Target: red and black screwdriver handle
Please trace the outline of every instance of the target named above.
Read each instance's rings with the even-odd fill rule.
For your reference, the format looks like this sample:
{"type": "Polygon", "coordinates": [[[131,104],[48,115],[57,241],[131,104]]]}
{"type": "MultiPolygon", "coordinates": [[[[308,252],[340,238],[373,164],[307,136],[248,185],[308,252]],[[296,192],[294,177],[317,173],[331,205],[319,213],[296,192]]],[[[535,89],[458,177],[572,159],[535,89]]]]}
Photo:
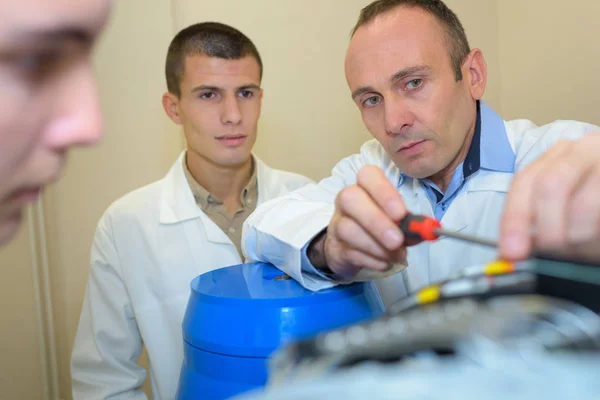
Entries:
{"type": "Polygon", "coordinates": [[[418,244],[424,241],[433,241],[439,239],[438,229],[441,229],[441,223],[436,219],[425,216],[408,213],[400,222],[399,226],[405,237],[405,245],[410,246],[418,244]]]}

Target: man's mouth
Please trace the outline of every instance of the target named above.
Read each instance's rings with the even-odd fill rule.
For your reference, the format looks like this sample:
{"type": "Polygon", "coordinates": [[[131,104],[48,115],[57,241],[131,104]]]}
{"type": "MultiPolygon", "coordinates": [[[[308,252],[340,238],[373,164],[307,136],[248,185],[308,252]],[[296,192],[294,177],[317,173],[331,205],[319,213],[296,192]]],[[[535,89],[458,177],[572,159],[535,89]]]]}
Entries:
{"type": "Polygon", "coordinates": [[[422,144],[427,141],[425,140],[419,140],[421,141],[416,141],[408,143],[400,147],[401,148],[397,151],[400,152],[407,152],[414,151],[419,149],[421,144],[422,144]]]}
{"type": "Polygon", "coordinates": [[[215,138],[219,141],[229,147],[236,147],[242,144],[246,141],[247,137],[247,135],[239,134],[234,134],[230,135],[225,135],[217,137],[215,138]]]}
{"type": "Polygon", "coordinates": [[[18,203],[23,204],[32,203],[36,201],[39,197],[41,193],[42,187],[40,186],[34,186],[30,187],[25,187],[17,190],[10,194],[8,198],[7,197],[8,202],[13,203],[18,203]]]}

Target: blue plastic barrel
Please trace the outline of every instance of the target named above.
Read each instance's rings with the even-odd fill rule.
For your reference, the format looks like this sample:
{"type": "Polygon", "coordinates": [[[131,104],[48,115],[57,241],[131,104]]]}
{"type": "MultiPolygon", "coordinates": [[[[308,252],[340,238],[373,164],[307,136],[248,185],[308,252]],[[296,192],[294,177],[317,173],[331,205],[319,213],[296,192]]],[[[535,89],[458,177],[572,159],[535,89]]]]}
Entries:
{"type": "Polygon", "coordinates": [[[265,385],[267,378],[267,361],[272,352],[289,340],[298,339],[381,315],[385,310],[374,283],[358,283],[315,292],[307,290],[272,265],[261,263],[250,263],[223,268],[206,273],[194,279],[191,284],[191,293],[183,323],[184,356],[177,396],[178,400],[205,399],[224,399],[265,385]]]}

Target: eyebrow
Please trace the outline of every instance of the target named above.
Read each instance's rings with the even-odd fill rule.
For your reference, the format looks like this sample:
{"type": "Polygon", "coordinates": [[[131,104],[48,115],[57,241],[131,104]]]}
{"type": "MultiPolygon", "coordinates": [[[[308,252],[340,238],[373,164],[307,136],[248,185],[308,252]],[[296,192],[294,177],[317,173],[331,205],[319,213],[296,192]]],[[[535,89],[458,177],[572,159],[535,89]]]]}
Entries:
{"type": "Polygon", "coordinates": [[[374,88],[370,87],[362,87],[352,92],[352,96],[351,94],[353,100],[367,92],[374,92],[375,90],[374,88]]]}
{"type": "Polygon", "coordinates": [[[192,89],[191,92],[194,93],[200,91],[206,90],[213,91],[220,91],[221,89],[215,86],[205,85],[201,85],[192,89]]]}
{"type": "Polygon", "coordinates": [[[408,76],[420,73],[426,72],[430,70],[430,68],[426,66],[412,66],[414,67],[409,67],[401,70],[396,73],[391,77],[390,81],[392,82],[403,79],[408,76]]]}
{"type": "Polygon", "coordinates": [[[249,85],[244,85],[238,88],[238,90],[242,90],[255,89],[260,90],[260,86],[256,84],[247,84],[249,85]]]}
{"type": "MultiPolygon", "coordinates": [[[[201,85],[194,88],[193,88],[191,92],[194,93],[200,91],[206,90],[218,92],[218,91],[222,91],[223,89],[216,86],[208,85],[201,85]]],[[[236,91],[252,89],[260,89],[260,86],[256,84],[246,84],[236,88],[236,91]]]]}
{"type": "Polygon", "coordinates": [[[47,28],[29,30],[15,34],[15,41],[25,44],[30,43],[34,44],[45,43],[72,41],[89,46],[94,40],[94,35],[89,31],[81,27],[71,26],[69,27],[47,28]]]}
{"type": "MultiPolygon", "coordinates": [[[[413,67],[408,67],[401,70],[395,73],[390,79],[391,83],[392,82],[403,79],[408,76],[429,71],[431,69],[426,66],[411,66],[413,67]]],[[[352,100],[366,93],[371,92],[377,92],[373,87],[368,86],[366,87],[362,87],[352,92],[352,100]]]]}

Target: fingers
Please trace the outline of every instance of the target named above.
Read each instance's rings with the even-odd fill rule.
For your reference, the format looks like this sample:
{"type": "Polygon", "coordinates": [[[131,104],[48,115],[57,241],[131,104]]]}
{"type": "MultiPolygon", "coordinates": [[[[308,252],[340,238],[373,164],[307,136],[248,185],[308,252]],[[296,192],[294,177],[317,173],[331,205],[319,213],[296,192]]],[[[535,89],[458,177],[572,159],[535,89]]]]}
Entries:
{"type": "Polygon", "coordinates": [[[535,219],[535,198],[536,194],[535,185],[541,173],[555,161],[560,159],[561,155],[567,150],[567,146],[557,145],[550,150],[524,170],[516,174],[508,194],[501,223],[500,252],[501,257],[510,260],[519,260],[527,258],[533,246],[531,232],[535,219]]]}
{"type": "Polygon", "coordinates": [[[357,184],[366,191],[366,192],[373,200],[387,215],[393,221],[398,222],[406,215],[407,211],[404,203],[396,187],[391,184],[381,169],[375,166],[367,165],[360,170],[357,176],[357,184]]]}
{"type": "Polygon", "coordinates": [[[516,176],[508,196],[501,226],[500,252],[502,257],[514,260],[526,259],[534,250],[540,254],[550,254],[564,258],[600,262],[600,178],[600,134],[590,134],[579,141],[558,143],[539,159],[516,176]]]}
{"type": "Polygon", "coordinates": [[[359,270],[363,268],[372,270],[377,271],[384,271],[389,268],[390,264],[387,262],[379,260],[359,251],[352,249],[348,249],[345,253],[343,257],[345,264],[350,265],[357,267],[352,270],[352,276],[356,274],[359,270]]]}
{"type": "Polygon", "coordinates": [[[341,241],[345,243],[349,247],[379,260],[386,261],[389,257],[389,252],[360,226],[357,222],[350,218],[346,217],[341,217],[337,224],[336,224],[330,228],[331,233],[341,241]]]}
{"type": "Polygon", "coordinates": [[[355,221],[366,234],[372,237],[385,248],[389,250],[393,250],[401,246],[403,241],[403,236],[399,228],[394,222],[362,188],[358,186],[352,186],[343,190],[338,196],[336,200],[336,209],[344,216],[355,221]]]}
{"type": "Polygon", "coordinates": [[[385,271],[393,263],[406,260],[406,252],[402,245],[404,239],[397,222],[406,215],[406,208],[396,188],[390,183],[381,169],[373,166],[366,166],[360,170],[357,179],[357,184],[346,188],[339,193],[336,199],[336,212],[329,225],[327,238],[325,242],[325,249],[328,265],[331,270],[343,276],[351,276],[357,273],[361,268],[365,268],[377,271],[385,271]]]}
{"type": "Polygon", "coordinates": [[[597,195],[600,184],[600,168],[596,167],[592,173],[588,173],[585,179],[577,190],[568,206],[567,225],[564,241],[551,246],[537,243],[544,243],[542,238],[536,238],[536,251],[540,255],[547,258],[576,263],[587,263],[600,266],[600,200],[597,195]]]}
{"type": "Polygon", "coordinates": [[[393,263],[402,263],[406,264],[406,248],[403,247],[389,254],[388,260],[384,260],[357,249],[351,247],[346,243],[338,240],[334,237],[328,235],[325,245],[328,259],[328,265],[331,270],[337,274],[347,279],[355,276],[361,269],[366,269],[378,272],[383,272],[388,270],[393,263]]]}
{"type": "Polygon", "coordinates": [[[552,249],[564,245],[568,239],[570,205],[576,192],[591,171],[596,161],[597,156],[578,151],[578,146],[573,142],[569,142],[561,154],[559,159],[548,162],[544,169],[538,176],[537,181],[534,185],[534,207],[535,247],[539,249],[552,249]]]}
{"type": "Polygon", "coordinates": [[[600,190],[600,162],[596,162],[587,172],[580,182],[568,206],[567,229],[565,242],[556,246],[557,251],[562,257],[578,262],[582,262],[600,265],[600,198],[598,194],[600,190]]]}
{"type": "MultiPolygon", "coordinates": [[[[361,269],[365,268],[377,271],[384,271],[389,267],[389,263],[359,250],[355,249],[348,244],[341,240],[333,232],[329,232],[325,241],[325,249],[328,267],[336,274],[345,278],[351,278],[357,274],[361,269]]],[[[336,222],[330,224],[330,229],[336,230],[336,222]]]]}
{"type": "Polygon", "coordinates": [[[587,174],[574,195],[569,206],[567,237],[567,242],[571,244],[596,242],[596,249],[600,254],[600,165],[597,163],[587,174]]]}

